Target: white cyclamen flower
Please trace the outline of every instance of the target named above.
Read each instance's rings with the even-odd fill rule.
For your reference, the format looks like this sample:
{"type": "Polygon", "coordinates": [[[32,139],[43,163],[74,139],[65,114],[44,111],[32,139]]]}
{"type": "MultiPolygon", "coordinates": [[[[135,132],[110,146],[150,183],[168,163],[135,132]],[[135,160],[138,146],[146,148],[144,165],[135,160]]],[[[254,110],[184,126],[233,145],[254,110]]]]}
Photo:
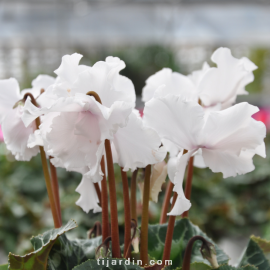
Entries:
{"type": "Polygon", "coordinates": [[[204,62],[202,69],[194,72],[188,76],[185,76],[170,69],[166,68],[149,77],[146,82],[146,85],[143,89],[143,101],[147,102],[148,101],[155,96],[155,93],[160,86],[165,85],[163,91],[159,93],[164,95],[171,94],[179,96],[187,100],[201,101],[203,106],[207,108],[210,107],[216,110],[220,110],[229,107],[235,102],[237,95],[249,94],[245,91],[245,86],[253,81],[254,79],[253,71],[257,68],[255,64],[245,57],[238,59],[232,56],[230,49],[226,48],[219,48],[212,55],[211,60],[218,66],[210,68],[208,64],[204,62]]]}
{"type": "Polygon", "coordinates": [[[67,98],[60,98],[49,108],[37,108],[27,99],[24,108],[24,114],[22,118],[26,126],[36,118],[43,114],[54,113],[60,113],[54,117],[51,122],[50,128],[45,137],[44,142],[46,144],[47,154],[55,157],[50,161],[56,166],[62,166],[70,170],[84,167],[88,167],[89,170],[87,174],[94,182],[100,181],[103,175],[100,168],[100,163],[104,150],[104,143],[105,139],[111,139],[119,127],[126,125],[128,117],[132,109],[129,104],[121,101],[115,103],[109,108],[97,102],[94,97],[88,96],[84,94],[75,94],[75,96],[67,98]]]}
{"type": "Polygon", "coordinates": [[[168,95],[165,97],[154,98],[146,103],[144,118],[147,124],[157,131],[161,137],[171,141],[181,149],[185,149],[189,152],[183,155],[181,153],[178,157],[178,164],[174,179],[171,179],[175,185],[174,189],[178,194],[178,200],[170,214],[179,215],[188,209],[182,209],[181,205],[186,204],[186,198],[184,198],[182,186],[183,177],[186,165],[190,157],[200,150],[201,150],[203,161],[213,172],[222,172],[224,177],[234,176],[252,171],[254,167],[252,159],[255,153],[265,156],[265,148],[263,139],[266,135],[266,130],[265,125],[261,122],[254,120],[251,116],[258,111],[258,108],[247,103],[241,103],[222,111],[205,113],[202,107],[197,102],[188,102],[176,96],[168,95]]]}
{"type": "MultiPolygon", "coordinates": [[[[105,61],[99,61],[91,67],[79,66],[79,61],[82,55],[74,54],[65,56],[64,55],[61,65],[56,71],[58,78],[55,84],[45,94],[40,97],[44,100],[50,100],[51,104],[55,102],[61,97],[73,96],[77,93],[81,93],[85,94],[89,91],[95,91],[100,97],[103,105],[108,108],[116,102],[121,101],[129,104],[130,108],[135,108],[135,98],[136,100],[135,90],[131,80],[119,74],[119,71],[125,67],[125,63],[117,57],[107,57],[105,61]],[[68,76],[73,72],[77,76],[68,76]]],[[[144,167],[150,164],[154,164],[163,160],[166,154],[164,148],[160,148],[161,142],[157,133],[149,127],[145,127],[143,121],[136,110],[134,109],[131,113],[126,127],[120,129],[116,132],[112,141],[112,146],[114,157],[114,162],[118,163],[126,171],[130,169],[134,170],[139,167],[144,167]]],[[[36,132],[37,138],[32,140],[34,146],[34,142],[42,141],[38,139],[39,135],[44,138],[45,143],[44,148],[53,151],[48,134],[50,124],[40,126],[41,131],[36,132]]],[[[42,120],[47,123],[53,119],[51,116],[48,121],[42,120]]],[[[44,116],[49,118],[50,113],[44,116]]],[[[57,160],[61,161],[61,158],[57,160]]]]}
{"type": "Polygon", "coordinates": [[[46,89],[51,82],[52,84],[55,78],[45,75],[39,75],[32,83],[33,88],[23,90],[21,93],[19,87],[17,80],[13,78],[4,80],[0,80],[0,123],[2,128],[4,139],[8,150],[10,150],[17,160],[28,161],[39,152],[39,147],[29,148],[27,146],[29,138],[34,132],[36,128],[35,121],[31,122],[27,128],[26,128],[21,119],[23,112],[23,102],[19,102],[23,97],[25,93],[31,93],[35,98],[39,96],[41,89],[46,89]]]}
{"type": "MultiPolygon", "coordinates": [[[[75,170],[85,165],[88,169],[84,176],[95,182],[102,180],[102,175],[99,164],[104,151],[104,139],[110,139],[111,141],[114,159],[125,171],[147,166],[149,164],[154,164],[163,160],[166,154],[164,148],[160,147],[161,141],[158,135],[153,129],[144,126],[143,121],[134,108],[136,96],[134,86],[129,79],[119,74],[119,71],[125,67],[125,63],[117,57],[107,57],[105,61],[99,61],[91,67],[79,66],[80,54],[65,55],[60,66],[56,71],[58,77],[55,84],[50,87],[40,98],[45,109],[37,111],[29,106],[25,112],[24,120],[28,123],[27,116],[31,120],[36,116],[44,113],[42,124],[29,143],[30,148],[42,142],[47,153],[55,158],[51,160],[55,166],[64,167],[69,170],[75,170]],[[85,111],[84,104],[78,111],[74,111],[71,104],[73,102],[80,104],[80,99],[90,91],[95,91],[100,97],[103,105],[88,105],[90,111],[96,118],[95,122],[85,111]],[[119,113],[118,117],[102,120],[102,117],[107,117],[107,112],[102,116],[95,112],[95,106],[105,111],[115,112],[119,113]],[[101,139],[102,130],[98,132],[102,127],[110,136],[105,136],[101,139]]],[[[80,203],[82,207],[87,199],[85,194],[81,194],[80,203]]],[[[86,183],[85,177],[83,183],[86,183]]]]}

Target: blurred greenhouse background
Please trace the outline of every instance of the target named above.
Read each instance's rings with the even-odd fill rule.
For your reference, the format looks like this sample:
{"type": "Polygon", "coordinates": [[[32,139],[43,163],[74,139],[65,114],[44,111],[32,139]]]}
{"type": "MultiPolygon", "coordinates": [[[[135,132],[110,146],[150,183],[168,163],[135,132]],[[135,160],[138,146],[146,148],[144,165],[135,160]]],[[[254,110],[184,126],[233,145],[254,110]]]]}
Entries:
{"type": "MultiPolygon", "coordinates": [[[[221,46],[231,48],[234,57],[248,56],[259,68],[254,72],[255,81],[246,88],[251,95],[239,97],[238,101],[247,101],[263,109],[255,116],[270,128],[270,0],[180,0],[176,1],[146,0],[76,0],[0,0],[0,79],[14,77],[18,79],[22,89],[29,88],[33,79],[40,73],[52,75],[54,70],[59,66],[63,55],[77,52],[84,55],[82,63],[91,65],[109,55],[117,56],[124,60],[127,67],[121,72],[133,81],[137,95],[137,108],[143,108],[140,95],[146,79],[151,75],[164,67],[186,74],[201,67],[204,61],[211,63],[210,56],[215,49],[221,46]]],[[[250,234],[258,234],[270,240],[270,150],[266,159],[255,157],[256,170],[244,176],[222,180],[221,174],[214,174],[207,169],[196,169],[191,201],[193,205],[190,212],[190,218],[213,238],[224,246],[229,255],[239,252],[250,234]]],[[[53,226],[39,155],[29,162],[17,162],[7,151],[2,141],[0,147],[0,264],[5,263],[8,252],[21,254],[31,248],[29,238],[53,226]]],[[[80,196],[74,191],[80,181],[81,175],[58,169],[64,223],[73,217],[80,227],[72,232],[73,236],[84,237],[95,221],[101,219],[100,214],[85,213],[74,203],[80,196]]],[[[151,223],[158,222],[163,192],[158,204],[150,203],[151,223]]],[[[123,224],[123,207],[121,182],[118,176],[118,202],[120,223],[123,224]]],[[[120,169],[116,167],[116,173],[120,177],[120,169]]],[[[138,202],[140,197],[138,189],[138,202]]]]}

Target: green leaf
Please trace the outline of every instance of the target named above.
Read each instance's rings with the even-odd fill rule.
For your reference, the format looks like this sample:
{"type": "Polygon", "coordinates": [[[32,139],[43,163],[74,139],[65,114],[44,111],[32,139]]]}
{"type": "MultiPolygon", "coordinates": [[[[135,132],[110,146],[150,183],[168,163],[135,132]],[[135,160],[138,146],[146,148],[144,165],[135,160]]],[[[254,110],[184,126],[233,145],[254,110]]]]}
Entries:
{"type": "Polygon", "coordinates": [[[251,236],[247,247],[240,261],[239,266],[243,266],[249,264],[253,265],[259,269],[257,270],[270,270],[270,266],[266,256],[267,254],[269,257],[269,249],[270,245],[269,242],[263,240],[254,236],[251,236]],[[263,254],[265,250],[266,254],[263,254]]]}
{"type": "MultiPolygon", "coordinates": [[[[176,221],[174,230],[173,239],[170,258],[172,261],[172,270],[182,265],[183,258],[186,246],[188,242],[193,236],[200,235],[204,237],[208,241],[214,244],[217,254],[217,260],[220,265],[228,262],[229,258],[212,240],[208,237],[196,226],[191,223],[188,219],[184,218],[176,221]]],[[[148,251],[149,255],[157,260],[161,260],[162,258],[166,235],[167,228],[167,224],[158,225],[150,225],[149,227],[148,236],[149,240],[148,245],[148,251]]],[[[193,246],[192,254],[191,258],[191,262],[203,262],[209,265],[209,262],[203,258],[200,252],[201,243],[200,241],[196,241],[193,246]]]]}
{"type": "Polygon", "coordinates": [[[257,270],[257,267],[256,267],[252,265],[248,265],[241,267],[235,267],[228,265],[223,265],[221,266],[217,269],[215,270],[257,270]]]}
{"type": "Polygon", "coordinates": [[[48,270],[69,270],[78,265],[90,259],[95,259],[95,251],[97,247],[101,244],[102,240],[101,236],[95,238],[84,240],[77,239],[73,240],[68,240],[66,236],[62,234],[62,236],[58,238],[51,250],[48,260],[48,270]]]}
{"type": "MultiPolygon", "coordinates": [[[[192,264],[191,262],[190,269],[191,270],[211,270],[212,268],[211,266],[202,262],[193,262],[192,264]]],[[[182,270],[182,266],[181,268],[178,269],[181,270],[182,270]]]]}
{"type": "Polygon", "coordinates": [[[35,251],[32,252],[23,256],[16,255],[9,253],[9,270],[46,270],[47,268],[48,257],[50,252],[58,237],[68,231],[73,229],[77,227],[77,225],[74,220],[70,220],[66,225],[58,229],[49,230],[42,235],[37,236],[32,238],[31,241],[33,245],[35,251]]]}
{"type": "Polygon", "coordinates": [[[123,259],[106,259],[102,260],[100,259],[99,261],[95,260],[89,260],[80,265],[73,268],[72,270],[92,270],[90,269],[97,270],[104,270],[108,269],[119,270],[142,270],[144,269],[135,264],[133,265],[131,260],[130,265],[126,265],[125,262],[127,260],[123,259]]]}
{"type": "Polygon", "coordinates": [[[0,270],[8,270],[8,264],[4,264],[6,265],[0,265],[0,270]]]}
{"type": "MultiPolygon", "coordinates": [[[[235,268],[235,267],[225,264],[226,265],[222,265],[218,268],[215,270],[257,270],[257,268],[253,266],[249,265],[242,267],[235,268]]],[[[190,270],[211,270],[212,268],[211,266],[202,262],[192,262],[190,266],[190,270]]],[[[174,268],[168,268],[170,267],[163,269],[165,270],[171,270],[174,268]]],[[[181,270],[182,270],[182,267],[176,269],[181,270]]],[[[176,270],[175,268],[174,270],[176,270]]]]}
{"type": "Polygon", "coordinates": [[[266,239],[262,239],[259,237],[251,236],[251,239],[257,243],[258,245],[262,250],[268,261],[270,261],[270,241],[264,240],[266,239]]]}

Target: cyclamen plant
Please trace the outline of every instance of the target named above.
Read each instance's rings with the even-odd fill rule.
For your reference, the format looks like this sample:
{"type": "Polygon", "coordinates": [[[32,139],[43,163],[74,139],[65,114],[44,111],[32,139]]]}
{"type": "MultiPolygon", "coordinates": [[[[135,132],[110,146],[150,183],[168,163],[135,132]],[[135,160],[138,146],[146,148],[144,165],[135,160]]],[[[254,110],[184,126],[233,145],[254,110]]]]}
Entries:
{"type": "MultiPolygon", "coordinates": [[[[14,78],[0,81],[0,117],[5,143],[17,160],[29,160],[40,152],[55,229],[31,239],[35,251],[22,257],[10,253],[9,264],[2,269],[78,269],[102,269],[106,265],[113,269],[122,269],[119,264],[131,269],[175,269],[181,266],[184,270],[193,269],[235,269],[227,265],[229,258],[218,246],[187,219],[191,205],[190,198],[191,194],[193,165],[202,168],[208,167],[214,172],[222,172],[224,178],[248,173],[254,169],[252,158],[256,154],[265,157],[265,143],[266,129],[263,123],[253,119],[252,115],[257,112],[258,108],[245,102],[234,105],[237,95],[249,94],[245,91],[245,86],[254,80],[253,72],[257,67],[247,58],[235,59],[228,48],[220,48],[213,53],[211,60],[218,65],[212,68],[205,62],[202,69],[186,76],[166,68],[149,77],[143,90],[144,112],[143,118],[135,108],[135,91],[132,81],[118,73],[126,66],[124,62],[116,57],[107,57],[105,61],[99,61],[91,67],[78,64],[83,55],[75,54],[63,56],[61,66],[55,71],[57,78],[40,74],[32,83],[33,88],[20,91],[17,82],[14,78]],[[77,226],[73,221],[62,227],[60,200],[55,166],[82,173],[82,180],[76,191],[81,195],[77,203],[84,211],[102,212],[102,224],[97,223],[89,233],[89,240],[70,241],[64,236],[65,232],[77,226]],[[124,203],[125,224],[124,246],[119,239],[117,202],[114,172],[114,163],[121,167],[124,203]],[[168,174],[169,179],[161,213],[160,225],[148,225],[148,209],[150,200],[157,202],[159,192],[168,174]],[[141,188],[143,205],[140,228],[137,223],[138,217],[136,211],[136,188],[141,188]],[[136,179],[138,170],[143,170],[145,179],[143,183],[137,183],[136,179]],[[198,246],[192,249],[193,243],[198,240],[202,241],[201,252],[202,257],[198,256],[198,246]],[[127,175],[129,170],[133,171],[130,190],[127,175]],[[187,165],[188,169],[184,192],[182,185],[187,165]],[[133,260],[132,266],[127,266],[127,260],[133,260]],[[46,159],[49,159],[51,174],[49,171],[46,159]],[[176,221],[176,217],[182,215],[182,219],[176,221]],[[172,245],[177,251],[172,252],[172,245]]],[[[245,254],[239,264],[239,269],[270,269],[270,266],[260,246],[270,245],[259,238],[252,238],[245,254]],[[261,254],[259,259],[250,254],[251,248],[261,254]]]]}

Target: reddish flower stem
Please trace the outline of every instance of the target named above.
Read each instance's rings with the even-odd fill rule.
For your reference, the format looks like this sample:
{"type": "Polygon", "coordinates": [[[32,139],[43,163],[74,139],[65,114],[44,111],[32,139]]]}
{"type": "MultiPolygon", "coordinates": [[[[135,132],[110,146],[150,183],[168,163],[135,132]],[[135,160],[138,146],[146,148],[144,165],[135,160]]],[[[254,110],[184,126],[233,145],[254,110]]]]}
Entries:
{"type": "Polygon", "coordinates": [[[137,215],[136,210],[137,206],[136,195],[136,191],[137,185],[136,181],[138,170],[137,168],[132,174],[131,183],[131,219],[133,219],[137,221],[137,215]]]}
{"type": "Polygon", "coordinates": [[[148,265],[148,232],[149,212],[149,208],[150,188],[150,183],[151,169],[151,165],[147,165],[145,169],[145,178],[144,185],[143,202],[142,210],[141,225],[141,237],[140,254],[140,258],[142,261],[142,265],[143,267],[147,265],[148,265]]]}
{"type": "Polygon", "coordinates": [[[111,149],[110,141],[106,138],[105,143],[106,156],[107,162],[108,173],[109,189],[110,198],[111,220],[111,228],[112,250],[112,258],[121,258],[120,245],[119,237],[118,220],[117,202],[116,189],[114,171],[113,163],[113,159],[111,149]]]}
{"type": "MultiPolygon", "coordinates": [[[[189,201],[191,197],[192,184],[193,170],[193,165],[194,157],[191,157],[189,160],[188,168],[187,177],[185,188],[185,196],[189,201]]],[[[188,211],[185,211],[182,215],[182,217],[188,217],[188,211]]]]}
{"type": "MultiPolygon", "coordinates": [[[[60,207],[57,206],[57,201],[56,188],[53,184],[50,176],[48,167],[46,155],[43,147],[39,145],[41,160],[42,160],[42,164],[45,180],[48,195],[53,218],[55,228],[60,228],[62,225],[61,215],[59,211],[60,207]]],[[[26,102],[27,97],[30,97],[32,103],[37,107],[38,107],[38,105],[35,99],[31,93],[26,93],[23,98],[26,102]]],[[[38,116],[35,120],[36,125],[36,129],[38,129],[41,123],[39,118],[38,116]]]]}
{"type": "Polygon", "coordinates": [[[127,257],[125,258],[129,258],[130,256],[130,252],[127,252],[128,250],[131,238],[131,219],[130,206],[129,193],[129,189],[127,175],[125,171],[124,172],[122,166],[121,169],[121,173],[123,189],[124,207],[125,225],[124,245],[124,253],[127,257]]]}
{"type": "Polygon", "coordinates": [[[51,174],[52,187],[57,206],[60,217],[61,220],[61,208],[59,192],[59,187],[58,183],[57,172],[55,166],[51,163],[50,159],[53,157],[49,157],[49,161],[51,174]]]}
{"type": "MultiPolygon", "coordinates": [[[[110,141],[107,139],[105,141],[105,148],[107,164],[108,173],[109,189],[110,199],[111,221],[111,231],[112,253],[112,257],[115,258],[121,258],[120,244],[119,237],[118,219],[117,202],[116,189],[114,172],[113,159],[111,149],[110,141]]],[[[88,91],[87,95],[92,96],[101,104],[102,104],[101,100],[99,96],[96,92],[92,91],[88,91]]],[[[101,203],[105,204],[104,201],[101,203]]]]}
{"type": "Polygon", "coordinates": [[[209,245],[209,242],[201,236],[193,236],[189,241],[186,248],[183,261],[182,269],[185,270],[190,270],[190,264],[192,252],[192,248],[195,241],[200,240],[201,240],[206,247],[210,246],[209,245]]]}
{"type": "MultiPolygon", "coordinates": [[[[165,266],[165,261],[170,259],[171,247],[173,237],[174,227],[176,216],[170,215],[169,217],[169,221],[168,223],[166,236],[164,248],[163,254],[162,265],[165,266]]],[[[173,208],[175,203],[178,196],[178,195],[175,191],[174,193],[173,200],[172,204],[171,209],[173,208]]]]}
{"type": "Polygon", "coordinates": [[[94,186],[99,200],[100,204],[101,208],[102,207],[102,203],[101,192],[100,187],[98,183],[94,183],[94,186]]]}
{"type": "Polygon", "coordinates": [[[109,218],[108,207],[108,200],[107,181],[106,177],[105,164],[104,157],[103,155],[101,162],[101,169],[104,175],[103,174],[103,178],[101,182],[101,192],[102,210],[102,241],[104,242],[107,237],[110,236],[109,218]]]}
{"type": "Polygon", "coordinates": [[[166,223],[167,219],[167,214],[169,206],[172,193],[174,185],[173,184],[169,179],[169,183],[167,184],[165,196],[162,208],[162,210],[160,218],[160,224],[162,224],[166,223]]]}

